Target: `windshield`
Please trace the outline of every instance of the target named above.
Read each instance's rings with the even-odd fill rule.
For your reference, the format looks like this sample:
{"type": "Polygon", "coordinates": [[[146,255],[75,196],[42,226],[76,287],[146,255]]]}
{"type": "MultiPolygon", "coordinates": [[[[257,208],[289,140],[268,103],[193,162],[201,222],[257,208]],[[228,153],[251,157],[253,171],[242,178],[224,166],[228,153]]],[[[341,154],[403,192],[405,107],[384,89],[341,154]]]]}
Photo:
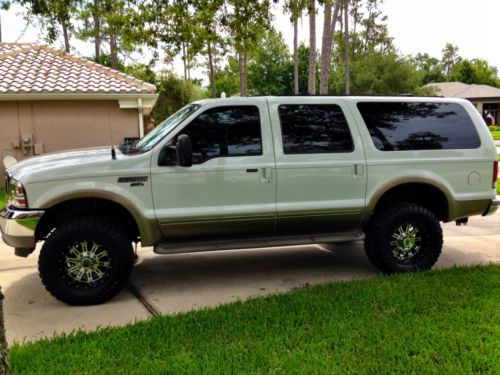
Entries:
{"type": "Polygon", "coordinates": [[[170,132],[171,128],[172,129],[189,116],[201,106],[198,104],[189,104],[178,111],[169,117],[164,121],[156,127],[136,144],[136,148],[142,150],[142,151],[150,149],[153,147],[170,132]]]}

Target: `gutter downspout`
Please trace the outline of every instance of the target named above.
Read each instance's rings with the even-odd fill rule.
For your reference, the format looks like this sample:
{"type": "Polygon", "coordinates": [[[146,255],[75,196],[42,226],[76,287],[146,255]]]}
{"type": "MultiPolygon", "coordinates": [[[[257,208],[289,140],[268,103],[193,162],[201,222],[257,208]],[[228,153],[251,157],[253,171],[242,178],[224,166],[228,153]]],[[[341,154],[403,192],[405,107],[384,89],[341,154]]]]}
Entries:
{"type": "Polygon", "coordinates": [[[138,110],[139,128],[139,138],[141,138],[141,140],[144,136],[144,121],[142,109],[142,98],[138,98],[138,110]]]}

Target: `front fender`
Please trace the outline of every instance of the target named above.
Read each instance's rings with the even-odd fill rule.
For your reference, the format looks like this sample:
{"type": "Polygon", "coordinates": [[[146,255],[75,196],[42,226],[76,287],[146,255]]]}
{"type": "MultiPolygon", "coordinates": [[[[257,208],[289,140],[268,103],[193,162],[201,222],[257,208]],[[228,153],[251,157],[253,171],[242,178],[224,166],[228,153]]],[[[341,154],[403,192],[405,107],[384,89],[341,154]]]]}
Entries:
{"type": "Polygon", "coordinates": [[[47,183],[35,183],[27,187],[27,192],[30,197],[30,206],[40,209],[48,209],[62,203],[72,200],[86,198],[90,198],[107,200],[115,203],[126,209],[133,217],[139,229],[142,244],[146,246],[154,244],[160,239],[160,235],[154,211],[151,195],[151,188],[148,180],[141,186],[132,186],[128,183],[121,184],[116,182],[106,181],[96,179],[94,180],[82,180],[78,181],[72,180],[47,183]]]}

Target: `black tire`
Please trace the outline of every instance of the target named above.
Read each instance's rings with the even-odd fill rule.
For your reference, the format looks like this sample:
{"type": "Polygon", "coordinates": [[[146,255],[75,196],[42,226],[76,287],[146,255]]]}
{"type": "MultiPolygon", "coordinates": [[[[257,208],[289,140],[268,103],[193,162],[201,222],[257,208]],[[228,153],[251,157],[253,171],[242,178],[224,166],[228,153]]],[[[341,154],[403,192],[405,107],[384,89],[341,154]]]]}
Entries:
{"type": "Polygon", "coordinates": [[[429,210],[419,205],[412,203],[404,202],[393,205],[374,215],[366,229],[365,248],[366,253],[373,265],[386,274],[421,271],[430,269],[436,262],[440,255],[443,243],[442,229],[436,216],[429,210]]]}
{"type": "Polygon", "coordinates": [[[39,275],[46,289],[56,298],[70,305],[91,305],[103,303],[116,295],[125,285],[129,278],[134,262],[134,254],[131,242],[124,230],[109,220],[91,217],[87,217],[72,220],[59,226],[47,239],[42,247],[39,259],[39,275]],[[92,270],[83,274],[81,270],[92,270]],[[88,249],[92,245],[92,251],[88,249]]]}

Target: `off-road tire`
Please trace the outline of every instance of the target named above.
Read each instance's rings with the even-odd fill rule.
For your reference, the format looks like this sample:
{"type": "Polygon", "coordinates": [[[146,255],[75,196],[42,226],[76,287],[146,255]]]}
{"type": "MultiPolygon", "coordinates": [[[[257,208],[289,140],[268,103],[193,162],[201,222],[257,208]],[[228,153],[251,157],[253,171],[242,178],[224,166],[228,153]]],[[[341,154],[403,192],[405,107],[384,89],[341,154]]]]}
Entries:
{"type": "Polygon", "coordinates": [[[72,220],[59,226],[46,240],[41,250],[39,258],[39,275],[46,289],[57,299],[71,305],[91,305],[103,303],[116,295],[125,285],[129,278],[134,262],[134,254],[131,242],[124,230],[109,220],[101,218],[85,217],[72,220]],[[106,276],[98,283],[87,285],[78,282],[69,276],[67,257],[71,246],[80,241],[91,241],[99,244],[106,250],[108,262],[106,276]]]}
{"type": "Polygon", "coordinates": [[[366,236],[365,241],[365,251],[372,264],[385,274],[412,272],[426,270],[430,269],[436,262],[440,255],[443,243],[443,238],[442,229],[436,216],[429,210],[417,204],[406,202],[402,202],[388,207],[377,213],[372,217],[365,231],[366,236]],[[397,259],[393,252],[393,247],[390,242],[393,241],[393,235],[399,228],[406,224],[410,224],[415,226],[418,230],[421,238],[420,247],[417,253],[412,257],[403,261],[397,259]]]}

